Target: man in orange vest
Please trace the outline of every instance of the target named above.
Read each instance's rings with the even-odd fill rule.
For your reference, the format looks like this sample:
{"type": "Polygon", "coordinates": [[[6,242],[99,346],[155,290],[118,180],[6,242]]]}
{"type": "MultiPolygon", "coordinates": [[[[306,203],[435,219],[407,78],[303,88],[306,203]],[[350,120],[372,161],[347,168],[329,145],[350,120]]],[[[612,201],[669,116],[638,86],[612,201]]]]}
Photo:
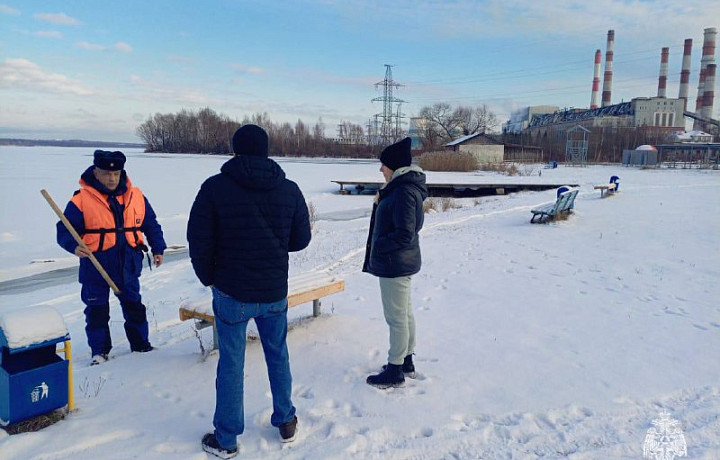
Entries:
{"type": "Polygon", "coordinates": [[[85,305],[86,331],[92,357],[91,366],[107,361],[112,346],[109,327],[109,286],[88,258],[90,252],[94,255],[120,290],[118,296],[125,321],[124,327],[132,352],[147,352],[153,349],[148,338],[149,333],[145,307],[141,302],[139,278],[142,270],[144,255],[148,250],[143,238],[144,233],[152,249],[154,266],[162,265],[164,251],[167,247],[155,213],[139,188],[133,186],[124,169],[126,158],[122,152],[95,150],[93,164],[80,176],[80,187],[66,207],[64,214],[81,237],[88,249],[79,246],[70,233],[60,221],[57,225],[57,240],[59,245],[80,258],[79,281],[82,285],[81,298],[85,305]]]}

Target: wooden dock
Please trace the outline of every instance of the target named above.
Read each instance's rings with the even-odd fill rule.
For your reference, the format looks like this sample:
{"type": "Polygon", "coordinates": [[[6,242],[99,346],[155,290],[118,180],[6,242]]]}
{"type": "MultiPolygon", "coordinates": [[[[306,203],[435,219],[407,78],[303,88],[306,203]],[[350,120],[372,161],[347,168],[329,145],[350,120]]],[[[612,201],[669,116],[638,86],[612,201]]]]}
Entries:
{"type": "MultiPolygon", "coordinates": [[[[578,187],[578,184],[530,183],[427,183],[428,190],[431,197],[442,197],[446,196],[459,197],[471,197],[495,195],[504,195],[509,193],[513,193],[525,190],[532,191],[542,191],[552,189],[556,189],[562,186],[578,187]]],[[[351,194],[354,190],[356,194],[369,193],[374,193],[385,183],[381,181],[351,181],[333,180],[332,182],[340,185],[339,193],[346,195],[351,194]]]]}

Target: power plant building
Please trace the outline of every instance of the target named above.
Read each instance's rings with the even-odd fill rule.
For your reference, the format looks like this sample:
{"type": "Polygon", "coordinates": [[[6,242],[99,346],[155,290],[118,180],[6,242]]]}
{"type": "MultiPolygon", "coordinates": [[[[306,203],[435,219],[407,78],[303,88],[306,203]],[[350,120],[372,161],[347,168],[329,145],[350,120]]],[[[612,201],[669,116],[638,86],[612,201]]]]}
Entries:
{"type": "Polygon", "coordinates": [[[521,132],[533,136],[542,136],[566,130],[578,124],[586,129],[599,128],[652,128],[668,132],[685,131],[685,116],[696,118],[694,130],[702,129],[710,124],[718,124],[712,118],[714,102],[714,92],[716,68],[715,59],[715,43],[717,32],[715,28],[705,28],[702,57],[695,111],[689,113],[688,102],[688,93],[692,44],[692,39],[686,39],[684,44],[681,77],[678,98],[667,98],[667,87],[669,47],[662,48],[660,55],[660,69],[656,97],[640,97],[634,98],[627,102],[611,104],[615,37],[615,30],[608,31],[606,57],[601,106],[597,107],[599,88],[600,64],[601,50],[595,50],[590,109],[568,109],[542,113],[543,109],[550,109],[554,106],[544,106],[528,107],[512,113],[509,121],[503,127],[503,132],[509,134],[521,132]]]}
{"type": "Polygon", "coordinates": [[[669,133],[684,129],[684,100],[658,97],[650,98],[636,98],[631,101],[588,110],[580,109],[571,109],[534,117],[528,126],[527,131],[534,135],[544,135],[552,126],[552,131],[563,130],[576,125],[580,125],[586,128],[645,127],[654,127],[667,129],[669,133]]]}
{"type": "Polygon", "coordinates": [[[502,130],[504,134],[514,134],[519,133],[528,128],[533,119],[538,116],[541,115],[551,114],[559,110],[559,106],[547,105],[525,107],[511,113],[509,121],[502,125],[502,130]]]}

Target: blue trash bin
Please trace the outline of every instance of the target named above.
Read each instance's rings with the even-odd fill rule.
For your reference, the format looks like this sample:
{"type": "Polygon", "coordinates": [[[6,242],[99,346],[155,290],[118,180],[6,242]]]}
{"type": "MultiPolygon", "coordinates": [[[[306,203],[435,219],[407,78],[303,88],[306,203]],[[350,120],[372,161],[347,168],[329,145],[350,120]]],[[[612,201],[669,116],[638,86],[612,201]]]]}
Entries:
{"type": "Polygon", "coordinates": [[[13,311],[0,315],[0,425],[6,425],[28,419],[49,412],[68,405],[68,362],[57,355],[56,344],[70,339],[61,315],[51,307],[32,307],[13,311]]]}

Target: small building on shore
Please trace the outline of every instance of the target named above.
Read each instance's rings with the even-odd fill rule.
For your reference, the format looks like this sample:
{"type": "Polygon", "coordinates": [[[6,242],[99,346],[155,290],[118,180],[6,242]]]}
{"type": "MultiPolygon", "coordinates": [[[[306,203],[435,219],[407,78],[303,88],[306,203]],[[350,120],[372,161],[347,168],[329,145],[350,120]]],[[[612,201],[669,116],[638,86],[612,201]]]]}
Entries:
{"type": "Polygon", "coordinates": [[[492,136],[482,133],[475,133],[454,140],[444,144],[444,148],[450,151],[473,154],[477,158],[480,163],[500,163],[505,161],[522,162],[543,162],[543,153],[542,148],[538,147],[515,144],[506,144],[492,136]]]}
{"type": "Polygon", "coordinates": [[[444,148],[451,151],[472,154],[477,158],[480,163],[500,163],[504,161],[504,144],[489,136],[483,133],[476,133],[461,137],[445,144],[444,148]]]}

